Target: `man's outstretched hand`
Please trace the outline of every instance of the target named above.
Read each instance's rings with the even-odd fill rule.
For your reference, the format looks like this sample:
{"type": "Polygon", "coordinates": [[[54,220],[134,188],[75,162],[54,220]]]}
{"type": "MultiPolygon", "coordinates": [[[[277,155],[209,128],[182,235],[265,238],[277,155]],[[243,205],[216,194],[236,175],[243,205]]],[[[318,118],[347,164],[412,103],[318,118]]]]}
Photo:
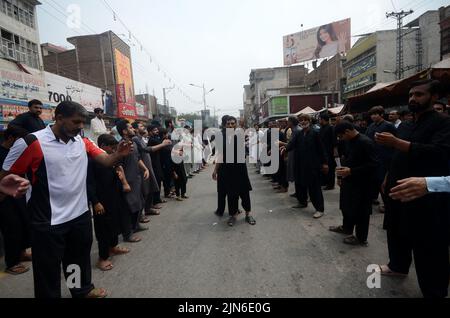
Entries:
{"type": "Polygon", "coordinates": [[[117,151],[117,152],[120,156],[125,157],[129,155],[133,150],[133,142],[131,141],[121,141],[118,146],[117,151]]]}
{"type": "Polygon", "coordinates": [[[0,180],[0,193],[16,198],[19,198],[26,194],[26,193],[30,186],[30,182],[27,180],[23,178],[16,175],[9,175],[0,180]]]}

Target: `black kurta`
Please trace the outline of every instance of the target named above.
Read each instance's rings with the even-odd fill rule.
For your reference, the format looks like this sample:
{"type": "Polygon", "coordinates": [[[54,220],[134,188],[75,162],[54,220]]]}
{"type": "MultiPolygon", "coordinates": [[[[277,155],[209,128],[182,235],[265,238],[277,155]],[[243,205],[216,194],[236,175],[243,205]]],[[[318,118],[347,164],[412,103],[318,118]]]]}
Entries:
{"type": "MultiPolygon", "coordinates": [[[[450,147],[450,118],[442,116],[436,112],[430,111],[419,118],[418,122],[402,125],[398,133],[398,138],[412,142],[409,152],[403,153],[398,151],[394,154],[387,182],[387,194],[396,185],[398,180],[413,177],[439,177],[449,175],[450,147]]],[[[449,219],[449,209],[450,195],[434,193],[409,203],[402,203],[389,198],[387,202],[384,227],[395,231],[412,243],[442,242],[449,239],[450,224],[449,219]]]]}
{"type": "Polygon", "coordinates": [[[372,190],[372,184],[374,181],[377,167],[379,163],[376,154],[374,144],[366,135],[359,135],[348,143],[347,151],[345,155],[345,159],[342,163],[342,165],[351,169],[351,176],[342,179],[340,207],[347,214],[353,216],[359,213],[370,214],[372,206],[371,198],[372,190]]]}
{"type": "Polygon", "coordinates": [[[232,148],[231,141],[232,140],[228,141],[226,136],[224,136],[223,162],[220,167],[219,178],[219,190],[223,189],[224,193],[225,191],[227,195],[238,195],[247,192],[252,191],[252,188],[249,177],[246,163],[238,163],[237,148],[238,150],[238,139],[236,135],[234,138],[234,157],[231,162],[227,162],[227,150],[232,148]]]}
{"type": "Polygon", "coordinates": [[[296,132],[289,143],[286,148],[288,152],[295,150],[295,170],[296,182],[305,187],[307,187],[311,182],[311,180],[320,179],[322,166],[327,164],[327,156],[322,142],[319,133],[311,129],[305,134],[304,130],[296,132]]]}

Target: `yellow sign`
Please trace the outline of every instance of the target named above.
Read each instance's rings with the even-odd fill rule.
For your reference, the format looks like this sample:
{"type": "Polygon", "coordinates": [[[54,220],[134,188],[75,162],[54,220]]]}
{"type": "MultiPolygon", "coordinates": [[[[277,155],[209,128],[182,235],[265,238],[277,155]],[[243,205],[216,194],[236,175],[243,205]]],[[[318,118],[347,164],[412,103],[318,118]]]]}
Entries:
{"type": "Polygon", "coordinates": [[[116,73],[116,80],[118,85],[124,85],[125,89],[125,103],[129,104],[134,105],[135,101],[134,88],[132,75],[130,59],[119,51],[118,49],[115,49],[116,73]]]}

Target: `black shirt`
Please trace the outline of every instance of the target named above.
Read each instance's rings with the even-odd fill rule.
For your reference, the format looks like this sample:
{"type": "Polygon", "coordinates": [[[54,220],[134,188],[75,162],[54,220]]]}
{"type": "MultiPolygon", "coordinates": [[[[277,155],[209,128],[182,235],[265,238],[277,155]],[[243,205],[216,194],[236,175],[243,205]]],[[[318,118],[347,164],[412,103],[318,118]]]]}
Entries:
{"type": "MultiPolygon", "coordinates": [[[[410,151],[406,152],[395,151],[387,181],[387,193],[397,185],[397,181],[411,177],[439,177],[449,175],[450,145],[450,118],[441,115],[433,110],[421,116],[417,122],[402,125],[398,132],[398,138],[411,142],[410,151]]],[[[415,240],[440,239],[448,240],[450,226],[449,221],[449,212],[450,194],[432,193],[420,199],[415,200],[409,203],[402,203],[388,198],[385,217],[385,228],[397,229],[410,238],[415,240]]]]}
{"type": "MultiPolygon", "coordinates": [[[[380,123],[374,123],[369,126],[367,130],[366,135],[373,141],[375,141],[375,133],[381,133],[386,132],[395,135],[398,133],[395,127],[391,122],[384,121],[380,123]]],[[[379,159],[381,164],[386,168],[388,168],[393,155],[393,149],[377,144],[375,144],[375,148],[379,159]]]]}
{"type": "Polygon", "coordinates": [[[27,112],[16,117],[10,124],[11,125],[17,126],[22,128],[26,130],[30,133],[33,133],[42,130],[46,128],[45,124],[41,118],[29,112],[27,112]]]}
{"type": "Polygon", "coordinates": [[[9,152],[9,149],[6,148],[1,145],[0,146],[0,167],[2,167],[5,160],[9,152]]]}
{"type": "Polygon", "coordinates": [[[378,165],[378,161],[376,156],[374,143],[366,135],[359,134],[359,135],[347,143],[345,158],[343,161],[343,166],[351,168],[351,175],[343,180],[347,182],[359,182],[363,184],[370,184],[370,180],[372,180],[375,172],[378,165]]]}
{"type": "Polygon", "coordinates": [[[328,125],[321,126],[321,128],[319,134],[326,151],[329,158],[327,159],[333,159],[334,157],[334,149],[337,143],[337,141],[334,133],[334,129],[331,125],[327,124],[328,125]]]}

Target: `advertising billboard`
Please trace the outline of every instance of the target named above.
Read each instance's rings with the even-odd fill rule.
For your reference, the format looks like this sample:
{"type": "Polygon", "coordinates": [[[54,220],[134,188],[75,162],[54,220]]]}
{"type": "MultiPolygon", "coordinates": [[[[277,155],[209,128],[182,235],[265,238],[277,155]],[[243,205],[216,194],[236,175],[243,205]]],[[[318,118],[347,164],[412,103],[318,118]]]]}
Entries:
{"type": "Polygon", "coordinates": [[[44,101],[47,93],[45,81],[43,73],[30,69],[29,73],[24,72],[19,70],[15,64],[4,60],[0,59],[0,98],[2,102],[13,103],[16,101],[20,104],[24,103],[24,104],[33,99],[44,101]]]}
{"type": "Polygon", "coordinates": [[[112,96],[110,92],[96,87],[79,82],[60,76],[51,73],[45,72],[45,77],[47,84],[48,93],[45,102],[50,105],[55,106],[64,101],[73,101],[78,103],[85,107],[87,111],[94,112],[94,109],[99,108],[104,110],[112,106],[112,96]]]}
{"type": "Polygon", "coordinates": [[[284,36],[283,41],[284,65],[286,66],[316,59],[331,57],[339,53],[345,53],[351,49],[351,19],[345,19],[301,32],[284,36]]]}
{"type": "Polygon", "coordinates": [[[270,101],[270,114],[271,116],[282,115],[288,115],[289,113],[289,106],[288,97],[284,96],[280,96],[278,97],[273,97],[270,101]]]}
{"type": "MultiPolygon", "coordinates": [[[[4,105],[0,105],[0,121],[7,122],[7,123],[12,121],[13,120],[18,116],[29,111],[28,107],[26,106],[7,104],[2,104],[4,105]]],[[[46,124],[53,122],[54,118],[54,109],[50,108],[44,108],[40,117],[46,124]]]]}
{"type": "Polygon", "coordinates": [[[131,67],[131,63],[129,58],[123,54],[117,49],[115,49],[115,60],[116,82],[116,86],[118,105],[118,117],[137,118],[136,109],[135,98],[133,81],[131,67]]]}

